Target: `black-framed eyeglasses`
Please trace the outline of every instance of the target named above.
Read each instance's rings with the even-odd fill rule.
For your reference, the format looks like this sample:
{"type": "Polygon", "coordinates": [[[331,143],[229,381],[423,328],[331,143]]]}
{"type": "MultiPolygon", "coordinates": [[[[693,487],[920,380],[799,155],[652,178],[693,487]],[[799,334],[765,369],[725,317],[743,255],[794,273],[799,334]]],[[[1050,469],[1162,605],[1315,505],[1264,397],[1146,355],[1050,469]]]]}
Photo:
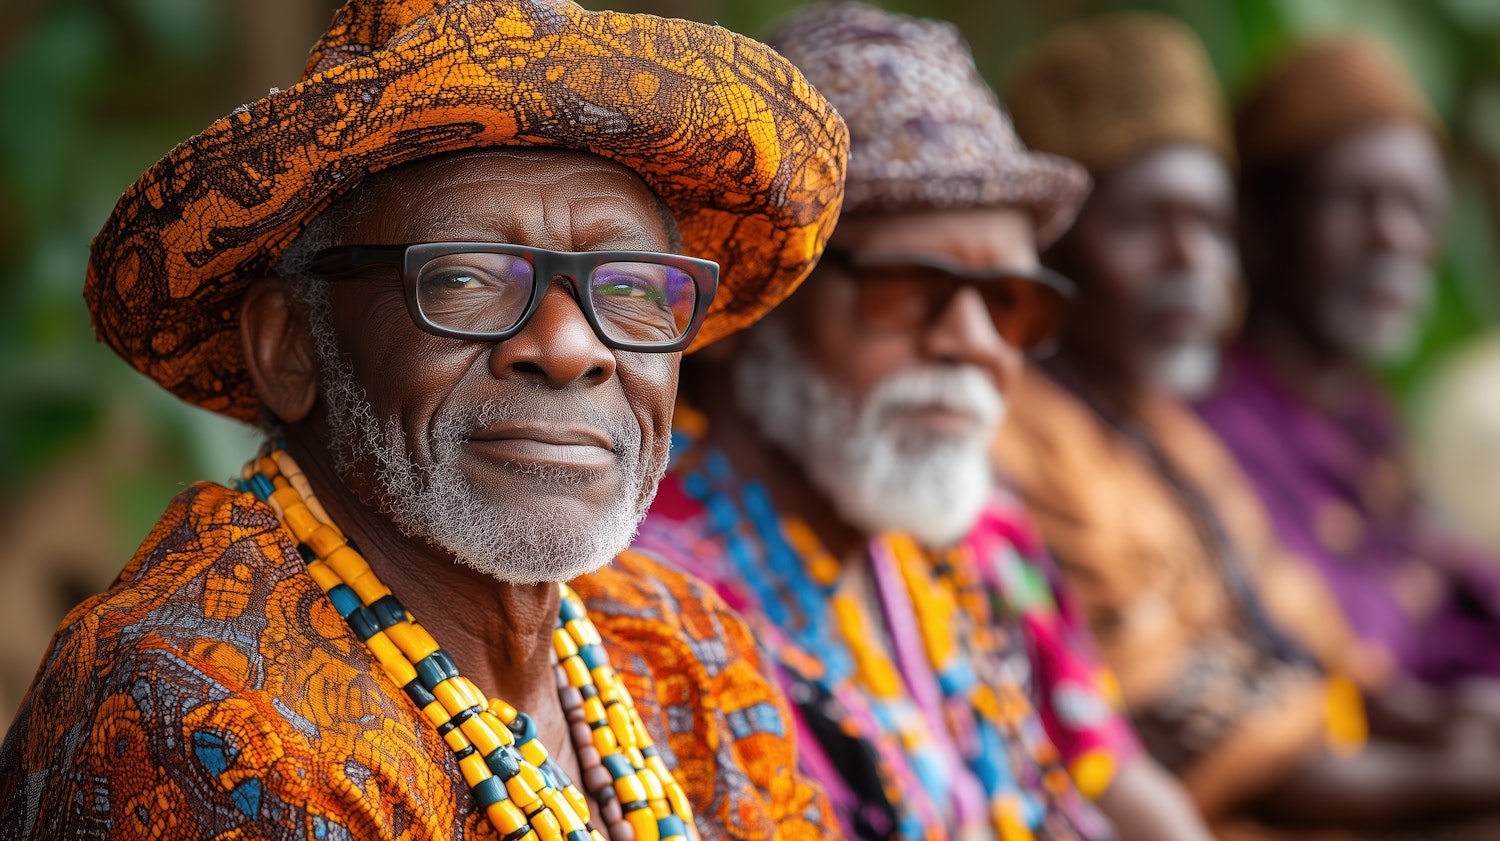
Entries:
{"type": "Polygon", "coordinates": [[[486,342],[504,341],[520,332],[538,309],[553,279],[565,278],[572,282],[572,294],[600,342],[613,349],[640,352],[673,352],[685,349],[697,334],[717,291],[719,266],[712,261],[655,252],[625,251],[562,252],[509,244],[469,242],[434,242],[397,245],[344,245],[323,250],[315,255],[310,268],[318,275],[332,280],[359,268],[378,265],[399,265],[409,314],[419,329],[440,336],[486,342]]]}
{"type": "Polygon", "coordinates": [[[959,290],[972,287],[981,296],[999,335],[1009,344],[1035,357],[1050,354],[1068,301],[1076,294],[1074,284],[1061,274],[1041,266],[1029,271],[972,270],[934,255],[872,254],[827,248],[822,260],[844,270],[856,281],[859,317],[872,329],[893,332],[915,331],[930,326],[944,313],[959,290]]]}

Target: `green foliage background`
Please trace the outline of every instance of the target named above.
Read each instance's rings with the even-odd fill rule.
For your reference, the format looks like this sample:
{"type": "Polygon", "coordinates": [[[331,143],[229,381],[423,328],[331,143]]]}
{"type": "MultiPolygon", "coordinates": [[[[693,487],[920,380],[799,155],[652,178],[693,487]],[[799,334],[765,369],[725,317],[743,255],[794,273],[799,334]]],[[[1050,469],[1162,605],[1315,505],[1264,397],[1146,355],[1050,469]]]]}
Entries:
{"type": "MultiPolygon", "coordinates": [[[[198,478],[227,476],[251,453],[255,439],[246,429],[173,401],[95,342],[80,295],[89,241],[123,188],[172,145],[272,85],[289,86],[334,4],[324,0],[10,0],[0,10],[0,502],[21,501],[55,466],[80,453],[95,453],[123,427],[140,431],[130,445],[141,449],[128,468],[110,467],[116,460],[98,457],[97,481],[108,501],[108,523],[80,522],[79,528],[106,529],[122,563],[175,489],[198,478]]],[[[1040,34],[1077,16],[1124,9],[1150,9],[1179,16],[1200,33],[1231,92],[1266,58],[1303,33],[1356,26],[1377,32],[1409,60],[1452,132],[1458,203],[1431,330],[1417,358],[1390,376],[1408,394],[1440,354],[1500,317],[1495,241],[1500,153],[1500,3],[1486,0],[888,0],[891,9],[954,20],[972,42],[981,71],[998,83],[1015,53],[1040,34]]],[[[798,4],[791,0],[627,0],[616,7],[712,21],[754,35],[798,4]]]]}

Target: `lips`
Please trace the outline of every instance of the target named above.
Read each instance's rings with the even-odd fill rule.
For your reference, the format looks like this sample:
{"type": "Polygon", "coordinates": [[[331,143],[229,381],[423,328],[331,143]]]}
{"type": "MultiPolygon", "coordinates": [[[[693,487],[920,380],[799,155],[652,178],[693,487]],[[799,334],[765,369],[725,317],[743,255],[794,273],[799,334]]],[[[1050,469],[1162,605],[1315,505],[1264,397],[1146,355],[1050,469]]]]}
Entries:
{"type": "Polygon", "coordinates": [[[480,430],[470,436],[468,443],[474,449],[506,462],[525,462],[583,469],[597,469],[612,466],[616,459],[613,440],[607,434],[591,428],[559,425],[505,424],[480,430]]]}

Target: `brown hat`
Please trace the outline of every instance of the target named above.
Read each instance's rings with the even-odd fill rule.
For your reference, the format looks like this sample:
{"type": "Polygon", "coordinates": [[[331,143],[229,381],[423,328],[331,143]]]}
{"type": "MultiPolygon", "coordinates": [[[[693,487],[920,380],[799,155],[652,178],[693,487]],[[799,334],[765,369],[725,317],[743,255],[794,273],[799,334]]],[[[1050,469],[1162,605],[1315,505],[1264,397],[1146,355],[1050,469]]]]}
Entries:
{"type": "Polygon", "coordinates": [[[301,83],[236,110],[171,151],[124,194],[92,246],[85,292],[98,336],[136,368],[188,402],[240,419],[252,419],[261,405],[245,370],[238,327],[239,300],[253,278],[270,273],[280,252],[323,209],[369,174],[446,151],[497,146],[554,147],[592,152],[635,170],[674,214],[688,254],[720,263],[720,287],[695,348],[752,322],[795,289],[819,256],[839,214],[847,143],[845,126],[830,106],[788,62],[763,45],[718,27],[652,16],[587,11],[565,0],[350,0],[316,46],[301,83]]]}
{"type": "Polygon", "coordinates": [[[1367,36],[1348,35],[1309,41],[1281,58],[1246,91],[1235,114],[1236,140],[1245,170],[1281,164],[1299,158],[1352,131],[1380,123],[1417,123],[1442,136],[1441,123],[1411,73],[1385,46],[1367,36]]]}
{"type": "Polygon", "coordinates": [[[1078,160],[1094,174],[1103,174],[1145,149],[1171,143],[1188,143],[1206,146],[1232,165],[1235,160],[1228,109],[1214,71],[1198,38],[1183,24],[1171,18],[1151,13],[1124,13],[1076,23],[1052,33],[1023,58],[1014,71],[1006,88],[1006,100],[1019,135],[1030,147],[1078,160]]]}
{"type": "Polygon", "coordinates": [[[898,15],[856,2],[814,4],[783,21],[767,39],[807,76],[808,80],[832,102],[849,126],[851,140],[845,213],[1015,205],[1031,211],[1036,219],[1039,243],[1050,244],[1071,222],[1088,190],[1088,176],[1074,161],[1029,151],[1015,134],[1009,119],[976,70],[967,44],[951,24],[898,15]]]}

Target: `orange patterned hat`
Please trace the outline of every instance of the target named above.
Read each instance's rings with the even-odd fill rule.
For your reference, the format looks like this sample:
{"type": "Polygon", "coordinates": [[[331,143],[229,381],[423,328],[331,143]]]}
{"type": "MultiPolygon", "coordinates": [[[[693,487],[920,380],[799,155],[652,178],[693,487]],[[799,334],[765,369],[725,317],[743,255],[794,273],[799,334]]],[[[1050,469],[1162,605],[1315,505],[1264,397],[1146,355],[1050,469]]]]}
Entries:
{"type": "Polygon", "coordinates": [[[818,257],[840,211],[848,141],[843,121],[795,68],[766,46],[716,26],[644,15],[586,11],[566,0],[349,0],[315,48],[300,84],[240,108],[174,149],[126,191],[92,245],[85,290],[97,334],[130,364],[188,402],[243,420],[252,420],[261,404],[244,368],[238,325],[239,299],[252,279],[271,273],[278,255],[312,218],[370,173],[435,154],[475,147],[516,146],[565,148],[595,153],[635,170],[676,216],[687,253],[720,263],[720,287],[695,349],[753,322],[796,288],[818,257]]]}

